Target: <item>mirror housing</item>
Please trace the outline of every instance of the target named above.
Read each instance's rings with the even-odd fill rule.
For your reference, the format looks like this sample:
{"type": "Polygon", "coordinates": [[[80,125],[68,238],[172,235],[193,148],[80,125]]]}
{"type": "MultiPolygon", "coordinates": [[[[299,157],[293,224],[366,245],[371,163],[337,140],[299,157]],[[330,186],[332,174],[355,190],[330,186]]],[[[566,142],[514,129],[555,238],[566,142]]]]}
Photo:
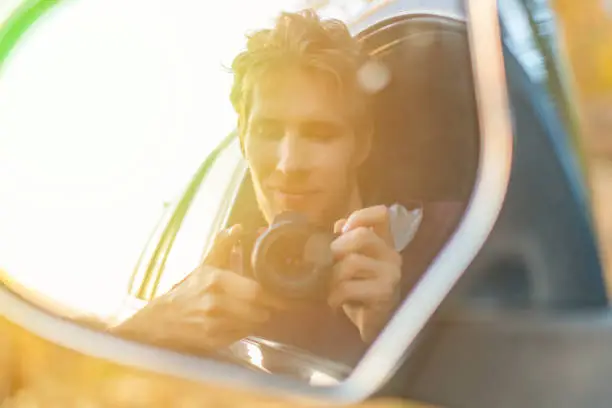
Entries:
{"type": "MultiPolygon", "coordinates": [[[[355,402],[366,398],[386,383],[407,356],[418,336],[485,242],[499,214],[507,188],[512,154],[512,139],[499,41],[495,2],[469,1],[470,22],[468,26],[478,102],[481,138],[477,181],[466,214],[459,227],[440,255],[434,261],[414,290],[347,380],[336,386],[315,388],[290,379],[249,372],[241,368],[200,358],[191,357],[124,340],[74,324],[52,315],[13,293],[4,290],[0,291],[0,307],[8,320],[40,338],[64,347],[84,356],[107,360],[120,365],[163,375],[195,384],[208,383],[213,387],[241,387],[253,392],[269,392],[274,395],[316,401],[343,403],[355,402]]],[[[461,1],[441,0],[435,11],[422,5],[420,1],[405,1],[389,2],[377,8],[356,23],[355,31],[401,14],[431,14],[464,21],[466,15],[461,1]]]]}

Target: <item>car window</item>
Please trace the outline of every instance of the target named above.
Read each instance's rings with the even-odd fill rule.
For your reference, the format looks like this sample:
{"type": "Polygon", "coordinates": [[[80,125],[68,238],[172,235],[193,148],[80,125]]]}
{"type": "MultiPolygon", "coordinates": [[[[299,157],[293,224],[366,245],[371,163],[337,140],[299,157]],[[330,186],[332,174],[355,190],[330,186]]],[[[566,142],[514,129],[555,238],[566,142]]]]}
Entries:
{"type": "MultiPolygon", "coordinates": [[[[194,170],[234,126],[235,114],[227,96],[231,81],[226,62],[241,48],[245,27],[267,19],[267,14],[255,5],[231,26],[216,28],[201,24],[201,7],[184,0],[180,5],[163,3],[106,1],[74,3],[37,1],[22,3],[11,0],[0,5],[0,23],[14,7],[19,6],[10,24],[0,25],[0,197],[0,266],[16,281],[80,312],[111,316],[123,305],[134,268],[140,257],[146,264],[151,255],[142,251],[148,242],[156,242],[173,212],[174,200],[194,170]]],[[[234,15],[234,7],[225,5],[217,16],[234,15]]],[[[139,276],[131,286],[138,286],[139,276]]]]}
{"type": "Polygon", "coordinates": [[[197,190],[178,231],[167,257],[164,268],[160,271],[159,282],[154,289],[154,293],[159,294],[164,293],[199,265],[208,247],[221,224],[231,205],[232,199],[243,177],[245,166],[240,150],[237,137],[221,152],[197,190]]]}
{"type": "MultiPolygon", "coordinates": [[[[545,105],[545,109],[551,109],[558,118],[557,122],[564,126],[565,132],[555,132],[555,137],[559,137],[563,143],[572,143],[572,138],[565,139],[565,136],[574,135],[577,131],[576,112],[571,103],[572,95],[567,65],[558,38],[557,19],[549,0],[501,0],[499,4],[502,23],[504,30],[504,41],[510,51],[517,59],[535,86],[539,87],[539,97],[545,105]]],[[[581,162],[580,156],[575,156],[574,160],[581,162]]]]}
{"type": "Polygon", "coordinates": [[[547,0],[502,0],[499,4],[504,30],[504,41],[522,65],[533,82],[540,83],[546,87],[551,93],[555,93],[560,84],[554,83],[559,81],[559,53],[557,39],[557,22],[547,0]]]}
{"type": "Polygon", "coordinates": [[[522,0],[506,0],[498,2],[501,14],[505,34],[504,38],[507,45],[523,66],[527,73],[534,82],[542,83],[547,79],[547,75],[543,56],[537,46],[535,36],[530,26],[527,11],[522,0]]]}

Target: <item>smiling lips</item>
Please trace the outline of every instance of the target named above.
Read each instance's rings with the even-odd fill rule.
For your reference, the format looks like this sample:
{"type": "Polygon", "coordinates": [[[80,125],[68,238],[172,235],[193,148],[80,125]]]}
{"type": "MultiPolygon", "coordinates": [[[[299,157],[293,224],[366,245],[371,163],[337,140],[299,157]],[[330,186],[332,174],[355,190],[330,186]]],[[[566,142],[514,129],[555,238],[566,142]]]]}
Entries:
{"type": "Polygon", "coordinates": [[[303,209],[316,193],[316,192],[311,190],[283,189],[273,189],[274,197],[278,204],[285,208],[290,209],[303,209]]]}

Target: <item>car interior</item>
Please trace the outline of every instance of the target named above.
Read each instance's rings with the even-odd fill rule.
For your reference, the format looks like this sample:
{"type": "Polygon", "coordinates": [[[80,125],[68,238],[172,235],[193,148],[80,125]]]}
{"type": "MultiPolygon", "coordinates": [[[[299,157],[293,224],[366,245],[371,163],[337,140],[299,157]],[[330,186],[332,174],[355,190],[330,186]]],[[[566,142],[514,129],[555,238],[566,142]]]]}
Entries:
{"type": "MultiPolygon", "coordinates": [[[[426,14],[408,14],[383,19],[356,34],[371,57],[382,63],[389,73],[390,81],[385,88],[373,95],[371,102],[375,132],[372,154],[362,167],[359,175],[365,203],[390,205],[397,202],[408,208],[424,207],[423,221],[411,245],[415,250],[405,256],[404,262],[411,264],[417,272],[402,284],[407,294],[443,247],[458,226],[467,207],[476,181],[479,162],[480,139],[467,35],[465,23],[453,18],[426,14]]],[[[171,250],[172,241],[200,185],[219,154],[237,136],[231,133],[204,162],[190,183],[169,224],[156,256],[161,256],[171,250]]],[[[247,169],[243,182],[234,198],[225,226],[240,224],[247,230],[254,230],[266,224],[257,206],[251,179],[247,169]]],[[[159,271],[149,271],[137,295],[145,300],[144,292],[154,293],[159,271]]],[[[160,269],[164,263],[152,260],[148,265],[160,269]]]]}
{"type": "MultiPolygon", "coordinates": [[[[359,36],[366,51],[389,70],[390,82],[383,90],[375,94],[372,102],[375,131],[373,152],[361,169],[360,185],[366,201],[390,205],[397,202],[407,207],[425,205],[424,220],[414,244],[422,246],[423,259],[410,261],[422,264],[419,269],[424,271],[457,226],[468,204],[477,175],[479,147],[478,123],[465,25],[452,19],[427,15],[410,15],[383,21],[363,31],[359,36]],[[434,237],[428,230],[433,227],[443,232],[434,237]],[[444,223],[444,228],[440,229],[439,223],[444,223]]],[[[251,179],[247,171],[227,221],[227,226],[239,223],[249,229],[255,229],[265,224],[256,202],[251,179]]]]}
{"type": "MultiPolygon", "coordinates": [[[[405,276],[403,284],[406,295],[443,247],[458,225],[468,205],[477,176],[480,141],[467,34],[464,23],[446,17],[427,15],[410,15],[385,20],[366,29],[358,35],[365,49],[390,72],[390,81],[384,89],[374,95],[372,100],[375,131],[373,151],[361,170],[360,183],[366,201],[390,205],[397,202],[407,207],[421,206],[424,210],[423,222],[412,244],[415,250],[404,255],[404,262],[414,266],[415,276],[405,276]]],[[[247,171],[227,220],[227,226],[239,223],[248,229],[254,229],[266,225],[256,203],[252,182],[247,171]]]]}

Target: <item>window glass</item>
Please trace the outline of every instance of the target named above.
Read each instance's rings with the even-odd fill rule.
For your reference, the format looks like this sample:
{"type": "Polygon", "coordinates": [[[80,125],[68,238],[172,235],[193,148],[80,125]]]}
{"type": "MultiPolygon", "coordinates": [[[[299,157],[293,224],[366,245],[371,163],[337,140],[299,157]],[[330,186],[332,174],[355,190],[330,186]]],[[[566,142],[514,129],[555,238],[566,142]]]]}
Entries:
{"type": "Polygon", "coordinates": [[[502,0],[498,2],[503,24],[506,34],[505,39],[506,43],[513,53],[517,58],[533,81],[540,83],[546,80],[546,71],[543,57],[536,44],[534,34],[530,26],[527,12],[521,0],[502,0]]]}
{"type": "MultiPolygon", "coordinates": [[[[74,2],[54,2],[47,12],[12,21],[7,27],[19,28],[8,36],[0,36],[0,64],[0,230],[0,266],[12,280],[73,308],[80,313],[106,315],[115,313],[125,299],[135,265],[155,228],[168,222],[161,215],[168,214],[184,186],[200,163],[235,125],[236,117],[228,97],[232,78],[227,69],[234,55],[244,46],[244,34],[248,27],[264,25],[279,9],[279,1],[263,4],[233,0],[215,5],[215,19],[227,24],[202,24],[202,16],[210,16],[210,5],[189,0],[166,2],[143,0],[91,0],[74,2]],[[6,53],[16,35],[20,40],[6,53]]],[[[0,5],[0,21],[21,2],[10,0],[0,5]]],[[[168,259],[168,270],[180,270],[176,259],[168,259]]],[[[211,197],[220,192],[214,185],[206,190],[211,197]]],[[[190,240],[178,237],[177,251],[190,240]]],[[[231,173],[217,173],[213,178],[220,180],[231,173]]],[[[212,197],[211,208],[220,202],[212,197]]]]}
{"type": "Polygon", "coordinates": [[[199,265],[209,242],[213,238],[220,226],[220,222],[229,209],[233,198],[239,186],[244,174],[245,166],[239,147],[238,139],[235,139],[219,156],[200,186],[186,214],[170,251],[157,288],[155,293],[160,294],[164,293],[199,265]]]}
{"type": "Polygon", "coordinates": [[[555,15],[551,8],[548,0],[500,0],[499,5],[505,31],[504,40],[523,67],[534,83],[541,85],[540,90],[557,114],[559,119],[565,127],[568,133],[575,131],[574,114],[568,100],[567,76],[562,56],[559,52],[555,15]]]}

